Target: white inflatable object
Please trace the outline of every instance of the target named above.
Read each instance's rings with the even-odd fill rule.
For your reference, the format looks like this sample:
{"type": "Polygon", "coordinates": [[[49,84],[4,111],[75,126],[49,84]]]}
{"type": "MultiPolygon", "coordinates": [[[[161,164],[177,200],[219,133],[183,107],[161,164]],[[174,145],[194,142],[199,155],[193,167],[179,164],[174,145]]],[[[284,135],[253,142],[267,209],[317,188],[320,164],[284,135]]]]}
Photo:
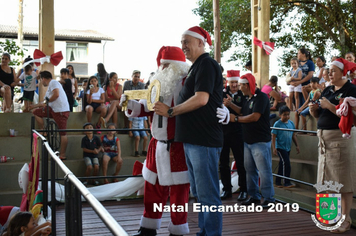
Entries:
{"type": "MultiPolygon", "coordinates": [[[[141,177],[132,177],[120,182],[107,184],[93,187],[89,187],[88,189],[98,201],[111,200],[116,200],[121,197],[129,196],[133,194],[137,191],[142,189],[144,186],[144,179],[141,177]]],[[[64,186],[56,182],[55,189],[56,194],[55,196],[56,200],[60,202],[65,202],[65,193],[64,186]]],[[[51,184],[52,183],[48,182],[48,199],[51,200],[51,184]]],[[[41,181],[38,188],[40,189],[42,188],[41,181]]],[[[84,197],[82,197],[82,201],[86,201],[84,197]]]]}
{"type": "Polygon", "coordinates": [[[29,178],[29,167],[27,163],[26,162],[19,172],[18,176],[18,180],[19,186],[23,191],[24,194],[26,194],[28,186],[29,178]]]}

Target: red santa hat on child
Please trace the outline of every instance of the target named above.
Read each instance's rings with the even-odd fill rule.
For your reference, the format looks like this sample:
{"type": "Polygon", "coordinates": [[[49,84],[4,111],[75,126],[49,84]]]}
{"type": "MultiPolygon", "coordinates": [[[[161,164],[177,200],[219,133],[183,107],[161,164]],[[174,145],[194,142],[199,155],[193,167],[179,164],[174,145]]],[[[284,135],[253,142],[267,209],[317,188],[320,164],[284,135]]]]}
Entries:
{"type": "Polygon", "coordinates": [[[9,222],[12,216],[16,213],[20,211],[20,209],[19,207],[9,206],[0,206],[0,226],[7,228],[9,222]]]}
{"type": "Polygon", "coordinates": [[[187,31],[183,32],[183,35],[189,35],[196,38],[201,39],[204,43],[208,43],[210,50],[212,47],[212,43],[211,38],[208,32],[202,28],[198,26],[196,26],[189,28],[187,31]]]}
{"type": "Polygon", "coordinates": [[[330,64],[336,66],[342,70],[343,70],[343,76],[346,76],[348,71],[350,71],[352,74],[356,69],[356,64],[352,62],[350,62],[342,58],[339,58],[337,59],[330,64]]]}
{"type": "Polygon", "coordinates": [[[253,96],[255,93],[256,85],[256,81],[254,76],[250,73],[248,73],[244,75],[239,79],[239,83],[248,83],[250,88],[250,90],[253,96]]]}
{"type": "Polygon", "coordinates": [[[228,70],[227,73],[227,81],[239,81],[240,77],[240,71],[238,70],[228,70]]]}
{"type": "Polygon", "coordinates": [[[158,67],[162,64],[166,63],[177,62],[186,62],[185,54],[183,52],[181,48],[172,46],[162,46],[158,53],[157,58],[157,63],[158,67]]]}

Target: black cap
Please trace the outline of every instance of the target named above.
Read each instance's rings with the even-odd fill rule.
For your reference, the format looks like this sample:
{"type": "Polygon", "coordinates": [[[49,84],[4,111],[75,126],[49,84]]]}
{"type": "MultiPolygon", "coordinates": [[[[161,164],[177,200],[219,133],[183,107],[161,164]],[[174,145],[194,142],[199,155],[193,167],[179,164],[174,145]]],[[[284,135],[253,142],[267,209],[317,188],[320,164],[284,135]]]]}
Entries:
{"type": "Polygon", "coordinates": [[[83,125],[83,129],[85,129],[86,126],[90,125],[94,127],[92,123],[88,122],[83,125]]]}

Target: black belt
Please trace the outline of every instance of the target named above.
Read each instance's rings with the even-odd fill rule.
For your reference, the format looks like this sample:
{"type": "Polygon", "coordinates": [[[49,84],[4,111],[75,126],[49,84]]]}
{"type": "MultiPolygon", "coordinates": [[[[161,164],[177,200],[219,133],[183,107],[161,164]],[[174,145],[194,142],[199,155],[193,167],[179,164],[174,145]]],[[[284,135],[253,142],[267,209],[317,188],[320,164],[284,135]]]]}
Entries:
{"type": "Polygon", "coordinates": [[[172,144],[174,141],[174,139],[169,139],[171,140],[157,140],[160,142],[167,144],[167,151],[171,150],[170,149],[171,142],[172,144]]]}

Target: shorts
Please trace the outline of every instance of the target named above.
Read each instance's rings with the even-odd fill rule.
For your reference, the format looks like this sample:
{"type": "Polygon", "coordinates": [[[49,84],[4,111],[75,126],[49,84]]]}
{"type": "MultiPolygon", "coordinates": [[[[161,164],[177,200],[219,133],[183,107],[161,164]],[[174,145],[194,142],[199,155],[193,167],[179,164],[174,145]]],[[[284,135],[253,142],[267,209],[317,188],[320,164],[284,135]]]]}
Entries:
{"type": "Polygon", "coordinates": [[[142,137],[146,137],[147,136],[146,131],[132,131],[134,137],[141,136],[142,137]]]}
{"type": "Polygon", "coordinates": [[[99,166],[99,159],[97,157],[93,158],[89,157],[84,157],[84,161],[86,165],[86,166],[90,166],[97,165],[99,166]]]}
{"type": "Polygon", "coordinates": [[[309,107],[306,108],[299,114],[305,117],[308,115],[309,115],[309,107]]]}
{"type": "Polygon", "coordinates": [[[94,111],[99,107],[101,106],[101,103],[94,103],[94,102],[88,105],[92,106],[94,111]]]}
{"type": "Polygon", "coordinates": [[[23,100],[27,101],[31,101],[32,103],[34,96],[34,92],[36,91],[24,91],[23,94],[23,100]]]}
{"type": "MultiPolygon", "coordinates": [[[[65,112],[54,112],[50,106],[49,108],[49,118],[53,118],[56,123],[58,127],[58,129],[66,129],[67,127],[67,121],[70,113],[69,111],[65,112]]],[[[47,108],[46,106],[44,107],[38,108],[35,110],[33,112],[34,115],[42,118],[47,117],[47,108]]],[[[60,132],[58,133],[62,136],[66,135],[66,132],[60,132]]]]}
{"type": "Polygon", "coordinates": [[[110,157],[110,159],[114,158],[114,157],[118,156],[118,153],[114,152],[105,152],[104,155],[106,155],[110,157]]]}
{"type": "Polygon", "coordinates": [[[289,92],[300,92],[301,94],[302,90],[302,85],[300,84],[297,86],[295,86],[289,85],[289,92]]]}

